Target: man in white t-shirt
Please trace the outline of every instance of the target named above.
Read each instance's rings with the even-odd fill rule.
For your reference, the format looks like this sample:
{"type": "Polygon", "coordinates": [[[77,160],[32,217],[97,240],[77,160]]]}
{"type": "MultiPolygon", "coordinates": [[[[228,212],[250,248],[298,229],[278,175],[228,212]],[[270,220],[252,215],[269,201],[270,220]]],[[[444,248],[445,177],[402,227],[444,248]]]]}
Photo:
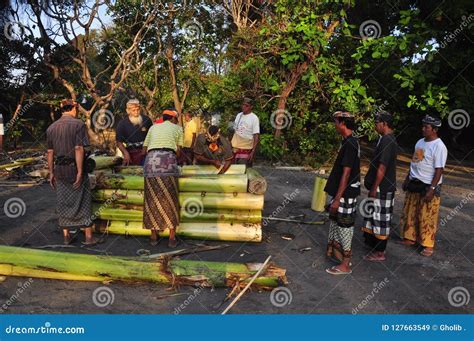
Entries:
{"type": "Polygon", "coordinates": [[[258,145],[260,132],[259,118],[252,111],[252,101],[248,98],[244,98],[242,105],[242,111],[237,116],[234,122],[234,128],[235,132],[231,142],[232,144],[234,155],[234,163],[239,164],[245,164],[249,167],[251,167],[255,157],[256,149],[258,145]]]}
{"type": "Polygon", "coordinates": [[[405,245],[416,245],[417,241],[423,248],[421,255],[429,257],[433,255],[434,246],[439,214],[441,185],[442,181],[442,174],[446,163],[448,151],[445,145],[438,136],[438,130],[441,126],[441,120],[437,118],[426,115],[422,122],[423,126],[422,130],[424,138],[419,140],[416,144],[411,164],[409,173],[403,184],[403,189],[406,193],[403,214],[401,220],[402,234],[403,240],[400,242],[405,245]]]}

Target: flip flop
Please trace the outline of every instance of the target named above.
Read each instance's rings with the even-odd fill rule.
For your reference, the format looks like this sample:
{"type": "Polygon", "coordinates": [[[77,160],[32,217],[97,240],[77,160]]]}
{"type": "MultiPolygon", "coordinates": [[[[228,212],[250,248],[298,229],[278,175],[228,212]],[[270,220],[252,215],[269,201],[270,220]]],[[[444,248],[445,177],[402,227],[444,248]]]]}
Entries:
{"type": "Polygon", "coordinates": [[[328,268],[327,267],[326,272],[332,275],[348,275],[352,273],[352,270],[348,271],[350,272],[345,272],[339,269],[334,266],[330,268],[328,268]]]}
{"type": "Polygon", "coordinates": [[[433,249],[427,250],[426,248],[424,249],[420,252],[420,255],[427,257],[429,257],[433,256],[434,251],[433,249]]]}
{"type": "Polygon", "coordinates": [[[82,242],[81,244],[84,246],[90,247],[92,246],[96,246],[96,245],[104,243],[104,240],[100,238],[98,239],[97,239],[93,242],[92,243],[82,242]]]}
{"type": "Polygon", "coordinates": [[[78,233],[74,233],[76,234],[70,234],[68,241],[64,241],[63,244],[66,245],[70,245],[76,241],[78,237],[78,233]]]}

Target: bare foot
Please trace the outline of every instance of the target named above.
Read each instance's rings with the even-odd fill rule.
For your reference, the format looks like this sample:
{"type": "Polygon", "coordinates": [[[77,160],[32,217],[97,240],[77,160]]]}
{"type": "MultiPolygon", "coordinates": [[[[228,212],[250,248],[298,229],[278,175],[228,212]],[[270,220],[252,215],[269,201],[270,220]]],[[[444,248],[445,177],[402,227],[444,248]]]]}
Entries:
{"type": "Polygon", "coordinates": [[[423,256],[427,257],[431,257],[433,255],[434,251],[434,249],[429,247],[426,247],[419,253],[423,256]]]}
{"type": "Polygon", "coordinates": [[[170,239],[168,245],[168,247],[172,248],[176,248],[178,244],[177,240],[175,239],[170,239]]]}

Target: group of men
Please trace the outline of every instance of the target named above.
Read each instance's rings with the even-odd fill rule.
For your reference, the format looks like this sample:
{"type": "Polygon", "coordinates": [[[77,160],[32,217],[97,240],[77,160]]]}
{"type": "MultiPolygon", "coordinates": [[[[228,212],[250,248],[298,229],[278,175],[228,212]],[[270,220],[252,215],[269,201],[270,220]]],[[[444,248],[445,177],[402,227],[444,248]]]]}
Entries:
{"type": "MultiPolygon", "coordinates": [[[[191,113],[184,113],[183,132],[183,144],[180,148],[178,160],[180,165],[199,164],[209,164],[214,165],[224,173],[232,163],[246,164],[250,166],[253,162],[259,141],[260,127],[258,116],[252,112],[252,100],[244,97],[242,105],[242,111],[236,116],[233,127],[234,133],[231,141],[221,134],[220,129],[216,126],[211,126],[207,128],[206,132],[199,134],[197,125],[191,113]]],[[[153,123],[149,117],[141,113],[139,100],[130,100],[126,106],[127,116],[119,122],[116,131],[117,147],[123,155],[125,165],[142,165],[146,156],[143,151],[143,143],[149,130],[153,123]]],[[[159,124],[163,123],[163,114],[153,122],[159,124]]],[[[162,113],[173,111],[175,109],[167,109],[162,113]]]]}
{"type": "MultiPolygon", "coordinates": [[[[123,157],[123,165],[144,165],[145,183],[145,203],[144,218],[145,226],[152,226],[152,242],[156,242],[156,231],[169,228],[172,233],[177,224],[177,168],[177,164],[206,164],[215,166],[219,174],[225,173],[232,163],[242,163],[252,166],[259,141],[260,127],[258,118],[252,111],[252,101],[245,97],[242,103],[242,111],[237,116],[234,123],[234,133],[231,141],[221,133],[219,127],[212,125],[204,133],[198,134],[197,126],[191,114],[185,114],[183,128],[179,124],[178,112],[173,109],[167,109],[154,121],[142,112],[140,102],[136,99],[128,100],[126,107],[126,115],[116,126],[116,145],[123,157]],[[165,191],[167,195],[158,195],[160,191],[165,191]],[[168,197],[169,201],[164,201],[163,197],[168,197]]],[[[47,129],[48,163],[51,186],[57,191],[57,212],[59,216],[59,225],[63,231],[65,244],[71,243],[77,235],[71,236],[70,230],[85,229],[87,245],[93,245],[99,241],[92,237],[92,226],[91,197],[88,177],[84,167],[86,148],[89,143],[85,124],[78,118],[78,105],[74,100],[66,99],[61,102],[62,117],[55,122],[47,129]]],[[[170,245],[175,246],[174,233],[171,234],[173,241],[170,245]]]]}
{"type": "MultiPolygon", "coordinates": [[[[331,199],[327,208],[331,222],[328,239],[327,256],[339,264],[325,270],[333,275],[346,275],[352,273],[351,267],[352,245],[357,209],[364,217],[363,231],[365,243],[371,251],[363,258],[368,261],[385,261],[385,254],[391,226],[396,188],[396,163],[398,146],[393,131],[393,116],[386,112],[378,112],[375,116],[375,129],[380,137],[363,184],[369,192],[367,197],[357,207],[357,198],[360,194],[360,145],[353,133],[355,126],[354,116],[348,112],[339,111],[334,114],[335,128],[342,137],[342,143],[325,188],[331,199]]],[[[419,245],[423,248],[420,254],[429,257],[433,255],[440,203],[442,175],[447,159],[447,148],[438,136],[438,131],[441,126],[441,120],[427,115],[422,121],[422,138],[416,144],[409,172],[404,181],[402,188],[406,192],[401,223],[401,239],[399,243],[408,246],[415,246],[419,245]]]]}

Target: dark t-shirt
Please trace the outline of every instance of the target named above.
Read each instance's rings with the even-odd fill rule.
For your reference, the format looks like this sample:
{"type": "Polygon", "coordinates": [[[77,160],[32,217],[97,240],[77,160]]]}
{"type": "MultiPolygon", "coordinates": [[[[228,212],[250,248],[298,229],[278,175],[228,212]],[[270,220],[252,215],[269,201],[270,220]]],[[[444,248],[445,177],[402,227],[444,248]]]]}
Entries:
{"type": "Polygon", "coordinates": [[[337,192],[342,176],[344,167],[351,167],[351,172],[349,178],[348,185],[345,190],[343,196],[345,198],[356,198],[360,193],[360,147],[357,139],[351,135],[343,140],[341,146],[324,190],[331,196],[335,196],[337,192]]]}
{"type": "MultiPolygon", "coordinates": [[[[63,116],[47,128],[47,143],[48,149],[53,149],[55,158],[59,158],[63,157],[75,159],[75,146],[88,146],[89,142],[86,129],[86,125],[79,119],[68,116],[63,116]]],[[[77,169],[76,165],[73,163],[65,165],[55,165],[54,172],[56,179],[66,181],[75,181],[77,169]]]]}
{"type": "Polygon", "coordinates": [[[220,136],[217,142],[218,149],[213,153],[209,148],[209,144],[206,139],[205,134],[201,134],[197,137],[194,149],[194,154],[201,155],[208,159],[222,161],[227,160],[233,157],[232,147],[226,137],[220,136]]]}
{"type": "Polygon", "coordinates": [[[149,129],[153,124],[150,118],[145,115],[141,115],[143,119],[143,123],[139,126],[133,125],[128,116],[124,118],[118,123],[116,131],[116,141],[121,142],[126,144],[127,149],[133,149],[142,148],[146,136],[149,129]]]}
{"type": "Polygon", "coordinates": [[[376,175],[379,164],[385,165],[386,169],[386,173],[379,186],[380,192],[383,193],[392,192],[396,191],[396,162],[398,147],[396,140],[393,134],[388,134],[380,137],[375,152],[370,164],[368,172],[364,180],[365,187],[370,190],[376,179],[376,175]]]}

